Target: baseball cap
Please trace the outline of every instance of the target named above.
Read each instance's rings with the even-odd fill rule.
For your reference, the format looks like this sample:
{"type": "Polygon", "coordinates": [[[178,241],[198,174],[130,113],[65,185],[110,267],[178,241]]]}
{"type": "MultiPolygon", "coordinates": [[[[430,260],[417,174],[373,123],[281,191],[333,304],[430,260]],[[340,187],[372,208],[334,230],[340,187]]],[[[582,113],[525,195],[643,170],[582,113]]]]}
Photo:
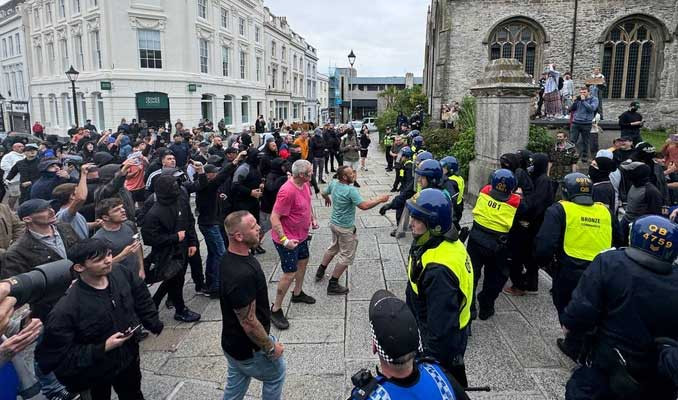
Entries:
{"type": "Polygon", "coordinates": [[[374,293],[370,301],[369,310],[369,319],[373,341],[380,358],[387,362],[392,363],[397,359],[407,354],[422,350],[421,340],[415,317],[405,303],[390,292],[382,289],[374,293]]]}
{"type": "Polygon", "coordinates": [[[31,150],[38,150],[39,148],[40,147],[36,144],[34,143],[30,143],[25,146],[24,151],[31,150]]]}
{"type": "Polygon", "coordinates": [[[210,164],[206,164],[204,168],[205,173],[215,173],[219,172],[219,168],[214,165],[210,164]]]}
{"type": "Polygon", "coordinates": [[[62,166],[61,162],[58,159],[54,158],[49,158],[51,159],[46,159],[42,161],[38,164],[38,168],[40,172],[44,172],[48,170],[49,167],[53,165],[57,165],[60,167],[62,166]]]}
{"type": "Polygon", "coordinates": [[[634,107],[639,109],[640,107],[640,103],[638,101],[634,101],[630,103],[630,107],[634,107]]]}
{"type": "Polygon", "coordinates": [[[20,205],[17,211],[18,216],[20,219],[45,210],[51,207],[51,203],[49,201],[42,199],[31,199],[26,201],[20,205]]]}

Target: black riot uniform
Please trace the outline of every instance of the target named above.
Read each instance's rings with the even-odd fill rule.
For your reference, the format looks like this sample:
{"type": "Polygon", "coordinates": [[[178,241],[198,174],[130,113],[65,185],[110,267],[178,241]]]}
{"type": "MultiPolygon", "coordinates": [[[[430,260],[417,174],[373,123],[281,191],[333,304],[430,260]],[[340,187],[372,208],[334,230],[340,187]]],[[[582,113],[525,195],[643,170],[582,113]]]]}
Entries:
{"type": "Polygon", "coordinates": [[[678,227],[667,219],[657,216],[644,216],[634,223],[631,234],[631,247],[601,253],[589,265],[573,294],[572,299],[561,317],[564,327],[571,331],[590,333],[583,365],[574,372],[567,385],[566,400],[588,399],[611,400],[637,399],[676,400],[675,347],[664,351],[654,343],[661,338],[678,338],[678,319],[675,314],[678,307],[678,268],[674,263],[677,253],[678,227]]]}

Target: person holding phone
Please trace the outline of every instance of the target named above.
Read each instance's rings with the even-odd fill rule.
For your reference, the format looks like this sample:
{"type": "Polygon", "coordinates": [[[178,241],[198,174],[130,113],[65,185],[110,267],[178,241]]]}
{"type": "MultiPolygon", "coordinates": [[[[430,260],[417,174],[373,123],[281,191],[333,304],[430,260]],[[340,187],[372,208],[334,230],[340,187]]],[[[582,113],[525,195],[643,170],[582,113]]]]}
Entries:
{"type": "Polygon", "coordinates": [[[159,319],[157,309],[144,282],[131,270],[114,265],[110,243],[105,240],[91,238],[79,242],[70,248],[68,257],[73,263],[73,270],[78,276],[66,295],[59,300],[47,319],[43,339],[36,349],[36,360],[42,371],[52,371],[71,393],[89,393],[91,399],[111,399],[111,388],[115,389],[119,399],[143,399],[141,388],[141,376],[138,339],[140,325],[158,336],[163,330],[163,324],[159,319]]]}

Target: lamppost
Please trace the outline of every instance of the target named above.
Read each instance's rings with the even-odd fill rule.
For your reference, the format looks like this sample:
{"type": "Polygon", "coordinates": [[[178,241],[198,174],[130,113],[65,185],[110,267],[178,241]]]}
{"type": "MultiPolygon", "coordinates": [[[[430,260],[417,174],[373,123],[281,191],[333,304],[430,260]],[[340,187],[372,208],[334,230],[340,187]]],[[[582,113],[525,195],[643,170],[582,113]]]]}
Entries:
{"type": "Polygon", "coordinates": [[[355,64],[356,57],[353,51],[354,50],[351,50],[349,55],[348,56],[349,63],[351,68],[350,67],[349,76],[349,86],[350,106],[349,119],[349,123],[353,120],[352,105],[352,83],[351,85],[352,77],[352,73],[354,62],[355,64]]]}
{"type": "Polygon", "coordinates": [[[77,105],[76,90],[75,83],[79,76],[79,72],[73,68],[72,64],[70,68],[67,72],[66,70],[66,75],[70,82],[71,82],[73,102],[73,106],[75,121],[75,127],[79,127],[79,121],[77,105]]]}
{"type": "Polygon", "coordinates": [[[2,130],[2,132],[5,132],[6,130],[5,125],[4,108],[5,98],[0,93],[0,118],[1,122],[2,122],[0,126],[2,130]]]}

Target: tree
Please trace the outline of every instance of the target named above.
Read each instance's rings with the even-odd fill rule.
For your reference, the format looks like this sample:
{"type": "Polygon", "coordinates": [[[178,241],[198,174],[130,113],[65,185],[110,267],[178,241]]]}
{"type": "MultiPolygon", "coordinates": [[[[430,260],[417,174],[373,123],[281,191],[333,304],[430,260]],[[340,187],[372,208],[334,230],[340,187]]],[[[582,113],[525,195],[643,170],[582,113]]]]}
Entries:
{"type": "Polygon", "coordinates": [[[379,93],[378,96],[379,97],[384,99],[386,103],[386,109],[391,109],[394,105],[398,96],[398,90],[394,87],[396,86],[388,86],[385,90],[379,93]]]}

